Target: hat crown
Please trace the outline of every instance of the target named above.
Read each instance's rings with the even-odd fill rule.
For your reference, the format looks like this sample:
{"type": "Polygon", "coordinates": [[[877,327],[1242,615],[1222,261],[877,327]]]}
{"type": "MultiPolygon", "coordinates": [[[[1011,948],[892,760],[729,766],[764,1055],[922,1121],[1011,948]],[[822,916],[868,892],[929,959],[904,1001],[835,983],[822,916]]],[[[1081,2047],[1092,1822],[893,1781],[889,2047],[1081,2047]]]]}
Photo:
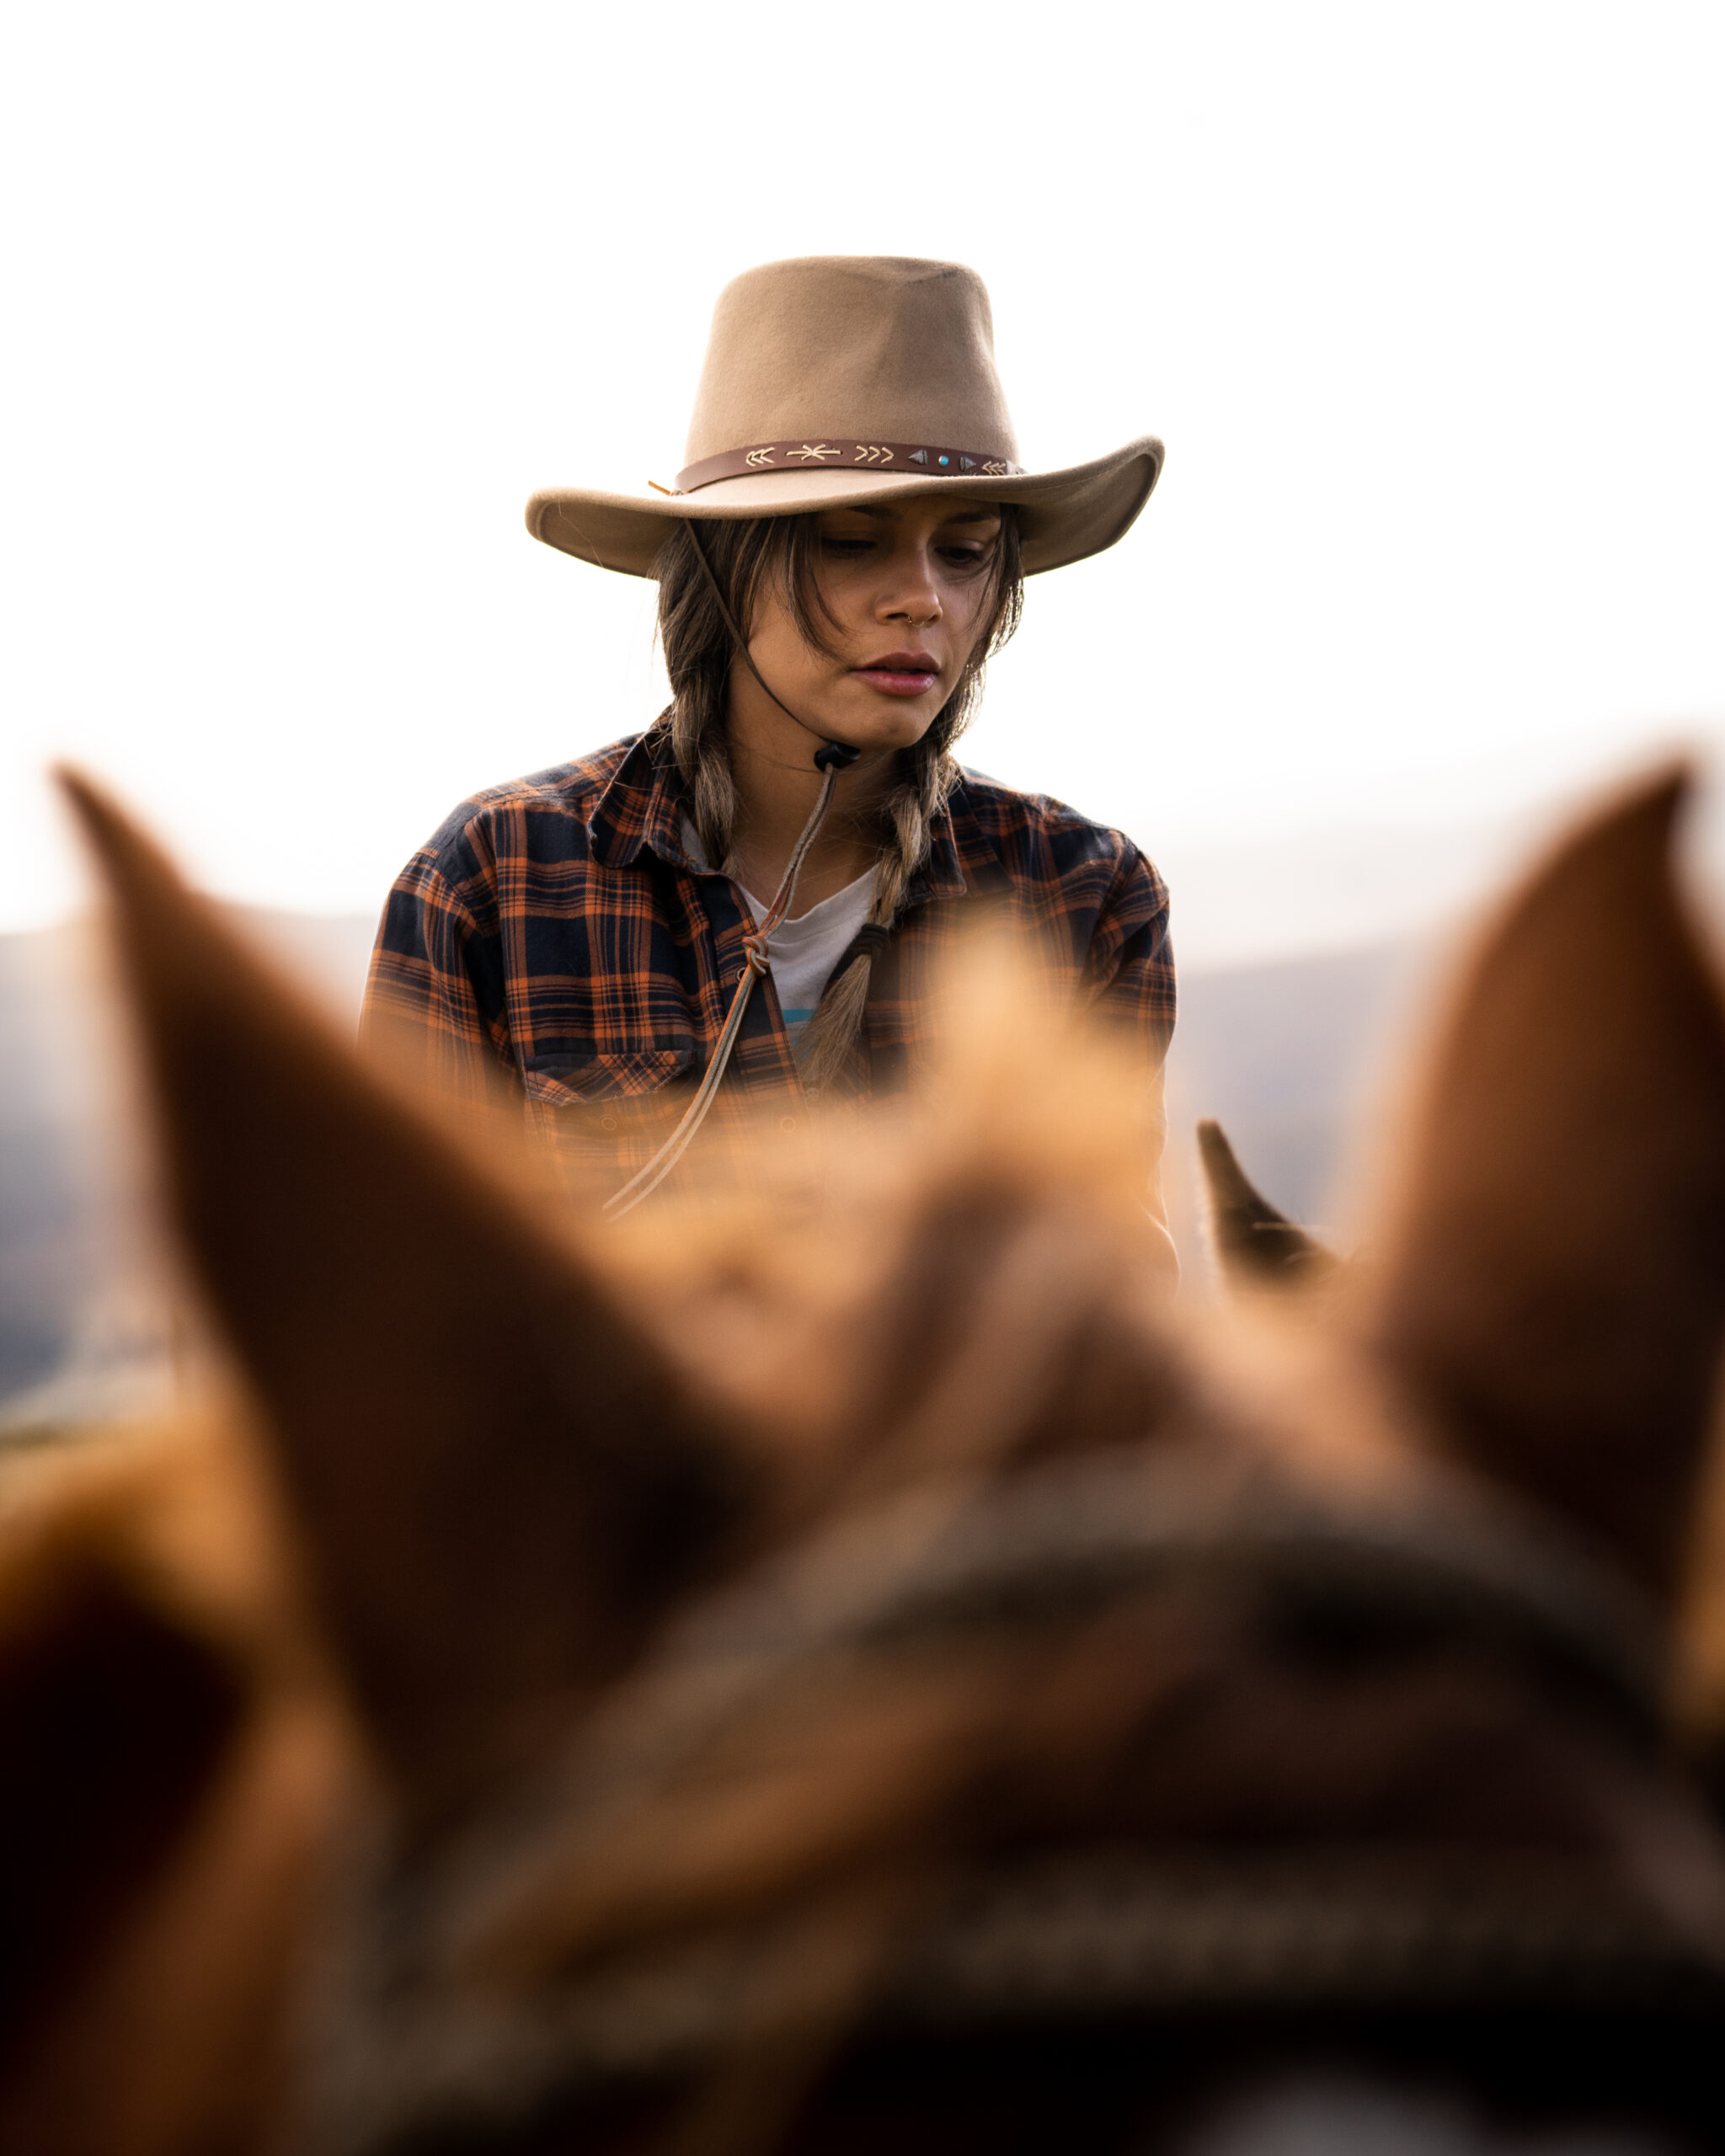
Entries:
{"type": "Polygon", "coordinates": [[[1016,463],[1018,448],[994,360],[991,311],[982,279],[964,264],[915,259],[829,256],[793,259],[751,269],[727,284],[717,302],[687,440],[686,465],[764,442],[838,434],[854,440],[924,441],[955,446],[1016,463]]]}

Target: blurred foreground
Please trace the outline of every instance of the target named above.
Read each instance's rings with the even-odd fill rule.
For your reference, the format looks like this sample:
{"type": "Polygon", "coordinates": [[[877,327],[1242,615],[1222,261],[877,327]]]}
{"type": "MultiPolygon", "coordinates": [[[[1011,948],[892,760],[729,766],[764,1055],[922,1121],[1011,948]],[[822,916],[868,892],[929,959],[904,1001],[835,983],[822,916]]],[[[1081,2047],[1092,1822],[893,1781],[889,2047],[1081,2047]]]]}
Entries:
{"type": "Polygon", "coordinates": [[[109,803],[81,798],[110,881],[152,1084],[161,1182],[255,1413],[216,1384],[156,1426],[15,1452],[0,1513],[1,2144],[47,2156],[303,2149],[320,2156],[820,2155],[888,2147],[916,2156],[1290,2156],[1370,2124],[1382,2146],[1592,2148],[1683,2156],[1725,2135],[1725,1847],[1717,1807],[1722,1660],[1700,1582],[1725,1294],[1725,1002],[1671,880],[1671,776],[1599,809],[1498,910],[1433,1035],[1368,1227],[1370,1263],[1310,1267],[1211,1311],[1169,1310],[1139,1195],[1140,1071],[1060,1026],[1001,958],[969,969],[927,1104],[812,1131],[789,1208],[766,1190],[789,1139],[725,1200],[608,1225],[547,1216],[530,1169],[359,1064],[109,803]]]}

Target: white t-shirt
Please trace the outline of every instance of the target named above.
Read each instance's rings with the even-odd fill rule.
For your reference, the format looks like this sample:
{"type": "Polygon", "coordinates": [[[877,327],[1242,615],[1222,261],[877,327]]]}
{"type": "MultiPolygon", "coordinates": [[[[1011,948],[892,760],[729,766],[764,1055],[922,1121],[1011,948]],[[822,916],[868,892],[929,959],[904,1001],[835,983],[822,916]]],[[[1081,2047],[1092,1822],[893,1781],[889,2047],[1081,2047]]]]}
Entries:
{"type": "MultiPolygon", "coordinates": [[[[872,868],[857,879],[794,918],[786,920],[773,931],[767,945],[770,966],[786,1025],[793,1043],[812,1016],[838,958],[866,921],[874,896],[875,873],[872,868]]],[[[767,912],[767,904],[739,885],[757,926],[767,912]]]]}
{"type": "MultiPolygon", "coordinates": [[[[874,897],[875,872],[872,869],[831,896],[779,926],[768,941],[769,963],[786,1025],[793,1043],[812,1016],[837,960],[866,921],[874,897]]],[[[708,865],[692,819],[683,818],[681,834],[691,857],[702,867],[708,865]]],[[[757,926],[767,911],[767,904],[738,885],[757,926]]]]}

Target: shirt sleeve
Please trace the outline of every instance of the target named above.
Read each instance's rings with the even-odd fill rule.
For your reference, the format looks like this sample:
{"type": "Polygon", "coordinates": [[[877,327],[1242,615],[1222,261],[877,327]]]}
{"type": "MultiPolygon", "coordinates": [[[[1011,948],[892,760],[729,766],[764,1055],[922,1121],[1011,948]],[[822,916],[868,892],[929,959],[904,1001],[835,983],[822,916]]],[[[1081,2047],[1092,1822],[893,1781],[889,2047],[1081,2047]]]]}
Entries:
{"type": "Polygon", "coordinates": [[[1144,1133],[1147,1172],[1145,1203],[1162,1246],[1169,1294],[1178,1286],[1180,1266],[1167,1224],[1162,1172],[1167,1133],[1163,1070],[1177,1015],[1176,975],[1169,931],[1170,904],[1167,888],[1156,871],[1130,841],[1122,840],[1120,861],[1096,921],[1087,970],[1092,1007],[1103,1021],[1129,1032],[1143,1048],[1146,1069],[1144,1133]]]}
{"type": "Polygon", "coordinates": [[[1170,908],[1167,889],[1156,870],[1130,841],[1121,841],[1121,855],[1093,928],[1087,973],[1093,1006],[1103,1019],[1129,1027],[1141,1041],[1148,1059],[1158,1070],[1166,1057],[1177,1017],[1175,967],[1169,931],[1170,908]]]}
{"type": "Polygon", "coordinates": [[[508,1030],[500,993],[496,932],[487,933],[466,892],[454,886],[433,854],[423,851],[409,863],[388,894],[372,953],[360,1020],[360,1044],[414,1081],[462,1102],[494,1099],[499,1078],[510,1072],[508,1030]]]}

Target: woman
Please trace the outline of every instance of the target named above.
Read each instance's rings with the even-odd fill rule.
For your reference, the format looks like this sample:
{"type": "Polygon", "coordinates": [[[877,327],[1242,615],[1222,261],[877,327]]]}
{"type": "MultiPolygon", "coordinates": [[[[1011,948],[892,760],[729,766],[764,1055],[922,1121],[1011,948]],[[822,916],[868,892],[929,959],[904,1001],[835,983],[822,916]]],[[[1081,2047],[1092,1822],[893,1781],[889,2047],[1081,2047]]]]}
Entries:
{"type": "Polygon", "coordinates": [[[534,496],[527,520],[537,538],[601,567],[659,579],[660,625],[674,703],[644,734],[464,802],[398,879],[385,912],[367,994],[366,1028],[406,1035],[428,1075],[461,1090],[500,1067],[524,1092],[532,1119],[614,1180],[622,1204],[657,1185],[704,1122],[710,1135],[757,1119],[765,1102],[791,1128],[810,1093],[860,1100],[905,1085],[937,1029],[939,961],[985,904],[1033,932],[1063,985],[1135,1030],[1154,1086],[1174,1019],[1165,889],[1130,841],[1041,797],[1023,796],[959,768],[949,750],[978,700],[984,664],[1017,625],[1024,576],[1095,553],[1124,536],[1153,488],[1163,452],[1147,437],[1092,464],[1036,475],[1023,469],[994,365],[987,295],[974,272],[944,262],[814,257],[763,266],[734,280],[720,297],[678,483],[637,498],[565,488],[534,496]]]}

